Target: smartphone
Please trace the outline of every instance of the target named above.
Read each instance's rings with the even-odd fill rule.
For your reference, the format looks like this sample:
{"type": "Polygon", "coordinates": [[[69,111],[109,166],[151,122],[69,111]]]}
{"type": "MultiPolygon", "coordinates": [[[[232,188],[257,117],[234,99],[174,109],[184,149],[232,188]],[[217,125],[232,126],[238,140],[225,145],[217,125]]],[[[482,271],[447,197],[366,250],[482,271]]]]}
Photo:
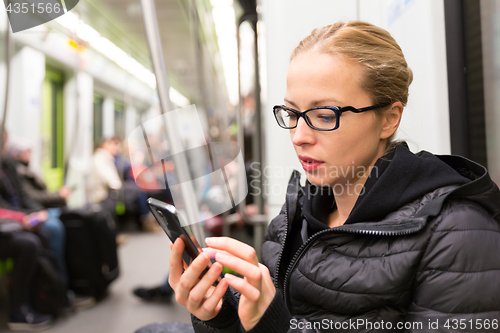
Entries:
{"type": "Polygon", "coordinates": [[[42,220],[40,220],[36,217],[35,216],[31,216],[29,220],[29,223],[31,227],[34,227],[38,225],[41,221],[42,220]]]}
{"type": "MultiPolygon", "coordinates": [[[[202,250],[193,233],[188,225],[182,226],[175,206],[166,203],[150,197],[147,201],[148,206],[154,217],[172,242],[173,244],[177,238],[181,238],[185,245],[185,248],[182,256],[187,268],[193,260],[202,252],[202,250]]],[[[211,266],[211,262],[210,261],[207,267],[200,276],[200,278],[206,273],[211,266]]],[[[221,279],[220,276],[214,285],[218,283],[221,279]]]]}

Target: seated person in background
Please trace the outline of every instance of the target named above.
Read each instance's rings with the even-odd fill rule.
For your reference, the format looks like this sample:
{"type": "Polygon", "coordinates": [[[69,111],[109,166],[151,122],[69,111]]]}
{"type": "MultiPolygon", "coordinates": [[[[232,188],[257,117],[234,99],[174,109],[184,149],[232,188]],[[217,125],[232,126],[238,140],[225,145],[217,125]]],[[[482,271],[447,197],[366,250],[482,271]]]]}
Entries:
{"type": "Polygon", "coordinates": [[[110,138],[108,139],[103,139],[98,146],[92,157],[90,168],[91,176],[89,192],[90,192],[89,198],[91,203],[102,203],[104,208],[114,214],[115,210],[116,200],[110,197],[110,192],[113,190],[118,190],[122,188],[122,183],[117,170],[114,159],[119,152],[120,148],[120,140],[117,138],[110,138]]]}
{"type": "Polygon", "coordinates": [[[16,162],[6,152],[8,133],[5,131],[3,140],[2,157],[0,168],[0,206],[7,209],[29,213],[42,210],[43,206],[26,194],[21,185],[21,178],[20,178],[16,168],[16,162]]]}
{"type": "Polygon", "coordinates": [[[16,169],[18,174],[21,178],[21,185],[26,194],[46,208],[66,207],[66,200],[71,193],[70,187],[63,186],[56,192],[48,192],[46,184],[39,175],[38,175],[29,168],[29,164],[31,159],[31,147],[28,145],[21,142],[16,142],[11,144],[10,143],[9,152],[10,156],[17,162],[16,169]]]}
{"type": "Polygon", "coordinates": [[[2,155],[2,159],[0,167],[0,207],[6,209],[22,212],[28,214],[38,212],[40,218],[45,217],[39,222],[45,222],[35,232],[48,240],[48,248],[54,252],[65,281],[68,280],[64,256],[65,248],[65,229],[63,224],[56,216],[45,211],[43,206],[27,194],[22,187],[21,182],[21,178],[17,172],[16,167],[16,163],[10,156],[5,153],[8,137],[7,131],[5,131],[3,140],[2,155]]]}
{"type": "Polygon", "coordinates": [[[10,290],[10,308],[8,322],[9,328],[13,330],[33,331],[45,329],[51,325],[53,318],[49,315],[42,315],[32,308],[29,301],[30,297],[29,290],[34,276],[36,265],[36,259],[42,246],[39,238],[34,234],[28,231],[33,228],[30,222],[33,218],[39,218],[37,213],[27,215],[21,212],[6,210],[0,208],[0,260],[11,258],[15,261],[11,275],[12,277],[12,282],[10,290]],[[3,223],[17,221],[21,231],[9,232],[1,232],[3,223]]]}
{"type": "Polygon", "coordinates": [[[162,231],[158,224],[150,212],[146,202],[148,197],[148,193],[141,189],[135,181],[133,174],[132,165],[131,166],[128,146],[124,143],[120,153],[115,156],[115,164],[122,183],[122,189],[120,192],[119,200],[125,205],[124,220],[133,220],[143,231],[152,232],[160,232],[162,231]]]}

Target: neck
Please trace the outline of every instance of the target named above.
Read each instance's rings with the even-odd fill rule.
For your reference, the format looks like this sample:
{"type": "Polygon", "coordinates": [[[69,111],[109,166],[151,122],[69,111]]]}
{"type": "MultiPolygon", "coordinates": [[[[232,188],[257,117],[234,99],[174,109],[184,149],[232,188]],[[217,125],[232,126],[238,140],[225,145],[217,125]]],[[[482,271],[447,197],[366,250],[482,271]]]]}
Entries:
{"type": "Polygon", "coordinates": [[[364,185],[370,174],[370,172],[378,159],[383,156],[385,151],[380,145],[377,155],[367,168],[365,168],[366,171],[361,178],[358,178],[353,181],[349,181],[341,187],[342,191],[338,191],[335,187],[334,194],[337,209],[330,213],[328,219],[328,226],[331,228],[343,225],[349,216],[361,192],[364,191],[364,185]]]}
{"type": "Polygon", "coordinates": [[[338,193],[334,194],[337,209],[330,213],[328,220],[328,226],[331,228],[340,226],[344,224],[353,208],[359,196],[359,190],[363,188],[365,182],[368,176],[365,174],[363,178],[359,178],[353,183],[349,183],[343,186],[343,190],[338,193]]]}

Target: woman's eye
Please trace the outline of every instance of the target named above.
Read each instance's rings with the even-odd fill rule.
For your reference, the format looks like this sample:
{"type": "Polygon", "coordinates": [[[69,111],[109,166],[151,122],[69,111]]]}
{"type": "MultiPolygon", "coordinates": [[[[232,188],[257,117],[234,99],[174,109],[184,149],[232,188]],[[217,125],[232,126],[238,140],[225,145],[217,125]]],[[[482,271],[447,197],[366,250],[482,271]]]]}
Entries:
{"type": "Polygon", "coordinates": [[[325,123],[330,123],[335,121],[335,116],[333,115],[318,115],[316,118],[320,121],[324,122],[325,123]]]}

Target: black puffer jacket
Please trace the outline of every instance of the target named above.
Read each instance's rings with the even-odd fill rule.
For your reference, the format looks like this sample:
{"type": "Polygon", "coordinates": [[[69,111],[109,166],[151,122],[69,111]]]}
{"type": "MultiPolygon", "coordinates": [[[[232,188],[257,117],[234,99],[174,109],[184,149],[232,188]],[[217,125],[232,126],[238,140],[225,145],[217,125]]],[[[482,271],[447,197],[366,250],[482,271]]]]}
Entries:
{"type": "MultiPolygon", "coordinates": [[[[414,155],[404,145],[399,145],[394,152],[377,161],[377,176],[373,170],[345,225],[336,228],[320,227],[317,221],[324,221],[334,202],[331,194],[318,194],[308,182],[304,190],[299,185],[299,173],[294,171],[289,184],[286,202],[279,216],[271,222],[263,246],[263,262],[269,269],[279,291],[261,320],[251,332],[319,332],[328,331],[353,332],[500,332],[500,193],[496,184],[491,181],[484,167],[459,156],[438,156],[425,152],[414,155]]],[[[237,297],[226,292],[223,308],[217,317],[206,323],[193,318],[195,332],[243,332],[236,315],[237,297]]]]}
{"type": "Polygon", "coordinates": [[[11,210],[20,211],[28,214],[33,212],[42,210],[43,206],[41,205],[27,194],[24,190],[21,183],[21,179],[16,169],[16,162],[11,158],[5,155],[2,159],[0,170],[0,207],[11,210]]]}
{"type": "Polygon", "coordinates": [[[37,202],[45,208],[53,208],[62,207],[66,206],[66,200],[57,192],[48,192],[47,187],[43,179],[29,168],[28,165],[20,161],[16,161],[16,169],[19,176],[20,182],[25,193],[31,198],[37,202]]]}

